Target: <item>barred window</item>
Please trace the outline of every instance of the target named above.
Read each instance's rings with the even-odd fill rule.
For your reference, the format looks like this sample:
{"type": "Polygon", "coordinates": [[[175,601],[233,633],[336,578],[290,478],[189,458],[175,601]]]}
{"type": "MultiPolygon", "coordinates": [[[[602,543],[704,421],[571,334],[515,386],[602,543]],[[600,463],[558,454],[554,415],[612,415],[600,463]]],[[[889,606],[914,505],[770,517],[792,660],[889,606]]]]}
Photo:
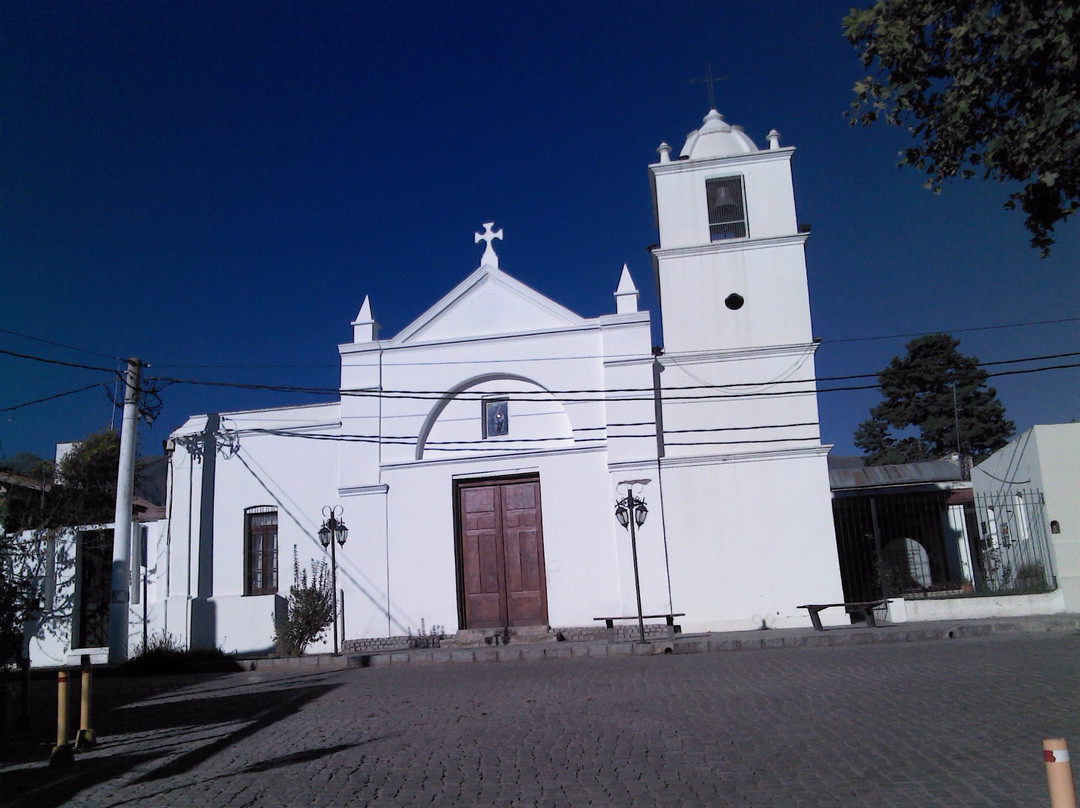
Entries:
{"type": "Polygon", "coordinates": [[[275,594],[278,589],[277,512],[276,508],[264,506],[245,509],[245,595],[254,595],[275,594]]]}
{"type": "Polygon", "coordinates": [[[742,238],[747,236],[747,225],[744,200],[743,180],[741,176],[706,179],[706,190],[711,240],[716,241],[734,238],[742,238]]]}

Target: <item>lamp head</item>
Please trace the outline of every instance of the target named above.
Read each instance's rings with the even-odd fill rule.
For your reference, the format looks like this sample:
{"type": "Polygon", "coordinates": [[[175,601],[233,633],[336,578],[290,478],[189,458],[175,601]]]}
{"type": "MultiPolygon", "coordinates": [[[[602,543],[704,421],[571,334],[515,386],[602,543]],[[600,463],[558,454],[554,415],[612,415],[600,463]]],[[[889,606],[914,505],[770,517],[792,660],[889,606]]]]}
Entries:
{"type": "Polygon", "coordinates": [[[332,532],[328,525],[324,522],[318,533],[319,540],[324,548],[329,547],[331,539],[332,532]]]}
{"type": "Polygon", "coordinates": [[[644,501],[640,500],[636,500],[634,514],[634,519],[637,527],[641,527],[646,519],[648,511],[644,501]]]}
{"type": "Polygon", "coordinates": [[[615,512],[616,517],[622,527],[627,528],[629,524],[629,513],[627,508],[621,501],[617,505],[615,512]]]}

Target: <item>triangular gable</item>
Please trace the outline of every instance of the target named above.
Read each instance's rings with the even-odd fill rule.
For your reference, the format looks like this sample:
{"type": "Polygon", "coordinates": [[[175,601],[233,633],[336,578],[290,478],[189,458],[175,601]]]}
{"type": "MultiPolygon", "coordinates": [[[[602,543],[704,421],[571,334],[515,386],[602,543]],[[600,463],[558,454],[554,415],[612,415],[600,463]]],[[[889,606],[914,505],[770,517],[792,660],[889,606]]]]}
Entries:
{"type": "Polygon", "coordinates": [[[585,323],[581,317],[496,268],[486,265],[479,268],[393,339],[394,343],[430,342],[475,337],[508,335],[576,326],[585,323]]]}

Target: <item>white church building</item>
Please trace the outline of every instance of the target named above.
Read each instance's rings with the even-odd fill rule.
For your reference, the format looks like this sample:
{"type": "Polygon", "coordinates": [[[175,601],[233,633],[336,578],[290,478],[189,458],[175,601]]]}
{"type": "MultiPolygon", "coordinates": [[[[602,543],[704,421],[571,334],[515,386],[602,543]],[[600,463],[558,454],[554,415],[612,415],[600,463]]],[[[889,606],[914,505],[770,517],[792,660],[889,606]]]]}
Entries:
{"type": "MultiPolygon", "coordinates": [[[[168,529],[148,552],[151,622],[186,643],[248,653],[268,650],[293,579],[294,547],[301,570],[328,554],[317,537],[327,505],[349,526],[348,541],[336,548],[342,639],[389,637],[437,624],[446,630],[593,627],[597,617],[637,615],[635,568],[630,535],[615,517],[616,503],[631,491],[649,510],[635,534],[642,610],[648,615],[679,614],[684,632],[811,625],[800,604],[843,601],[824,446],[819,437],[814,354],[804,252],[807,235],[797,224],[791,169],[792,150],[772,131],[764,149],[712,110],[676,157],[665,143],[649,172],[660,244],[651,253],[661,303],[663,349],[652,349],[650,313],[638,310],[636,284],[624,266],[609,315],[586,319],[525,286],[500,265],[492,222],[474,237],[484,247],[478,266],[402,332],[382,340],[367,298],[352,325],[352,341],[340,346],[340,399],[328,404],[194,416],[173,433],[168,529]]],[[[846,623],[842,609],[823,616],[846,623]]]]}

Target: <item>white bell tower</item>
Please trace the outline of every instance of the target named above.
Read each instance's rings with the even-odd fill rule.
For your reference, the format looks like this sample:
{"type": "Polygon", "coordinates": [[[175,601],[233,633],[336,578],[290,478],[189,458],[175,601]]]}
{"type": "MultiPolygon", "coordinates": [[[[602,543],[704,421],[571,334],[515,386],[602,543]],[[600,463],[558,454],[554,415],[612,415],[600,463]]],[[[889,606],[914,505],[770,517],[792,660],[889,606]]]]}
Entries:
{"type": "Polygon", "coordinates": [[[759,150],[739,126],[730,126],[712,109],[700,129],[690,134],[678,159],[670,160],[670,147],[660,146],[660,162],[650,167],[654,205],[660,238],[659,247],[653,251],[661,292],[665,351],[674,353],[810,343],[812,339],[803,247],[808,236],[797,227],[790,163],[794,148],[780,148],[778,133],[770,132],[770,149],[759,150]]]}
{"type": "Polygon", "coordinates": [[[797,225],[791,171],[792,148],[781,148],[775,130],[767,135],[768,147],[760,150],[739,126],[730,126],[714,108],[688,137],[677,160],[666,143],[659,146],[660,161],[649,167],[660,244],[652,251],[660,298],[664,350],[659,358],[663,439],[661,463],[671,559],[673,604],[693,626],[693,612],[730,614],[729,628],[810,624],[798,604],[842,601],[828,481],[827,446],[821,445],[804,245],[808,236],[797,225]],[[701,601],[685,603],[680,594],[701,601]]]}

